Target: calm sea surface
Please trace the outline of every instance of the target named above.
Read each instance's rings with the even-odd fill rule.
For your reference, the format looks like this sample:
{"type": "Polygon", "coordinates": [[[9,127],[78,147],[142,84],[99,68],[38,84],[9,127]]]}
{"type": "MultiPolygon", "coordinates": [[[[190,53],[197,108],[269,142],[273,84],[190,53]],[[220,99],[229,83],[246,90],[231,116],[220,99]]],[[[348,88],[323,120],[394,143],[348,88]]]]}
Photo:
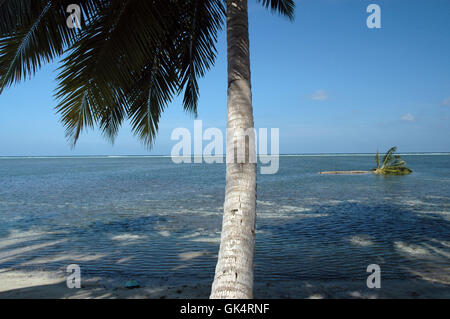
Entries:
{"type": "MultiPolygon", "coordinates": [[[[0,158],[0,268],[60,270],[73,263],[80,264],[83,275],[140,279],[171,284],[187,284],[213,279],[219,242],[225,179],[225,164],[174,164],[169,157],[133,157],[115,158],[94,158],[0,158]]],[[[317,175],[318,170],[372,169],[375,157],[368,156],[286,156],[280,158],[280,170],[276,175],[258,175],[257,236],[255,263],[255,280],[265,282],[311,280],[366,280],[366,267],[373,263],[381,265],[383,279],[431,279],[450,284],[450,155],[407,155],[403,157],[414,172],[410,175],[385,177],[372,175],[340,176],[317,175]]]]}

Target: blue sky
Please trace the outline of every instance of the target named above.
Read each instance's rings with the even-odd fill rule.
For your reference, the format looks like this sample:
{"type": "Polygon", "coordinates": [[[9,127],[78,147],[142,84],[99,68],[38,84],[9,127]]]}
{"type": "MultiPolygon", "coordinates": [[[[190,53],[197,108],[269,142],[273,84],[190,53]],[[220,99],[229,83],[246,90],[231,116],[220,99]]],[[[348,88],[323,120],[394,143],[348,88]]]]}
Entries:
{"type": "MultiPolygon", "coordinates": [[[[286,19],[269,13],[254,0],[249,1],[252,79],[255,122],[257,128],[280,127],[280,153],[317,153],[374,152],[378,148],[382,151],[395,144],[401,152],[450,152],[450,1],[444,0],[371,0],[309,0],[297,1],[296,19],[293,24],[286,19]],[[371,2],[381,6],[381,29],[369,29],[366,25],[366,8],[371,2]]],[[[123,126],[114,146],[104,140],[98,130],[92,130],[82,135],[75,149],[71,149],[64,136],[64,130],[54,110],[56,103],[53,97],[57,64],[48,64],[35,77],[5,91],[0,97],[0,156],[65,155],[118,155],[169,154],[176,141],[169,140],[172,130],[179,126],[192,129],[194,118],[182,110],[180,99],[176,99],[165,112],[160,123],[160,130],[153,149],[149,151],[132,134],[129,125],[123,126]]],[[[224,129],[226,125],[226,50],[225,35],[222,31],[218,45],[219,54],[215,66],[200,82],[199,119],[203,120],[203,128],[216,127],[224,129]]]]}

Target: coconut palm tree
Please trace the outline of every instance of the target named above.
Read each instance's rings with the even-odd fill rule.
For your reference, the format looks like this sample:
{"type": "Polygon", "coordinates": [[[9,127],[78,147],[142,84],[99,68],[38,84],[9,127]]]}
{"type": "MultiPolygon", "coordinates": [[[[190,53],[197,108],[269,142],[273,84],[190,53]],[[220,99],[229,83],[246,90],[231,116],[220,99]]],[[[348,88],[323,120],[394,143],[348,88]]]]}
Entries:
{"type": "MultiPolygon", "coordinates": [[[[84,129],[97,126],[106,138],[113,142],[122,123],[129,119],[134,133],[146,146],[151,147],[158,130],[158,123],[163,111],[176,95],[183,94],[183,108],[196,115],[199,93],[198,80],[214,63],[216,55],[215,45],[218,33],[226,17],[228,65],[228,119],[227,158],[226,189],[221,244],[211,298],[251,298],[253,287],[253,263],[256,211],[256,164],[250,160],[255,152],[253,143],[246,143],[245,130],[253,128],[250,69],[247,0],[76,0],[82,12],[81,29],[68,27],[68,8],[74,0],[0,0],[0,91],[33,75],[44,64],[56,59],[61,62],[57,79],[58,85],[55,95],[58,101],[56,109],[66,130],[66,135],[73,147],[84,129]],[[245,160],[240,161],[233,155],[237,147],[245,148],[245,160]]],[[[294,0],[257,0],[265,7],[293,19],[294,0]]]]}
{"type": "Polygon", "coordinates": [[[406,167],[406,162],[398,155],[394,155],[394,154],[398,147],[391,147],[388,151],[384,156],[380,163],[380,158],[378,150],[375,157],[377,167],[373,169],[374,174],[391,175],[405,175],[409,174],[413,171],[406,167]]]}

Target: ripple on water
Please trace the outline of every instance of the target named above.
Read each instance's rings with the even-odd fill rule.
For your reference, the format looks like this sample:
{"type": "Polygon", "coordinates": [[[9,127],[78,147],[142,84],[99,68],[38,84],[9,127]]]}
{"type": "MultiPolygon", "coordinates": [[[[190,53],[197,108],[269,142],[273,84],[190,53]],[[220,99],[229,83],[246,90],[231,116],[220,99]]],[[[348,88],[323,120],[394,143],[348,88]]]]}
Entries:
{"type": "MultiPolygon", "coordinates": [[[[224,189],[224,167],[220,165],[177,166],[165,158],[89,158],[85,159],[38,159],[26,162],[3,159],[0,172],[0,267],[22,269],[64,269],[69,263],[79,263],[85,275],[102,276],[144,277],[156,281],[185,283],[197,280],[209,280],[213,277],[220,238],[224,189]]],[[[434,168],[450,167],[450,156],[437,156],[424,159],[417,155],[409,161],[415,171],[429,178],[419,178],[419,174],[405,177],[386,178],[374,176],[320,176],[315,172],[322,170],[364,168],[373,164],[364,157],[285,157],[281,158],[279,174],[271,176],[258,176],[257,227],[255,262],[255,279],[259,281],[296,280],[365,280],[367,264],[377,263],[382,267],[383,279],[425,278],[445,282],[450,262],[450,186],[448,174],[434,168]]]]}

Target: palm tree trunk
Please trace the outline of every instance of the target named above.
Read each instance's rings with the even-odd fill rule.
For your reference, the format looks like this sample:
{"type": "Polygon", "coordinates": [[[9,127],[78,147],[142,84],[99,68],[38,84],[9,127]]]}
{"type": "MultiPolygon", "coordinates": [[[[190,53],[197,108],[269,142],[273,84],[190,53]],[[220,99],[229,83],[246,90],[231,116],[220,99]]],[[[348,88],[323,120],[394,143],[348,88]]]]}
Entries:
{"type": "Polygon", "coordinates": [[[251,135],[247,143],[245,133],[248,128],[252,133],[254,128],[251,90],[247,0],[227,0],[227,33],[228,75],[227,156],[225,197],[221,241],[214,281],[212,287],[211,298],[227,299],[232,298],[253,298],[253,264],[255,237],[256,205],[256,164],[255,147],[251,135]],[[236,158],[240,147],[245,150],[245,158],[242,163],[236,158]]]}

